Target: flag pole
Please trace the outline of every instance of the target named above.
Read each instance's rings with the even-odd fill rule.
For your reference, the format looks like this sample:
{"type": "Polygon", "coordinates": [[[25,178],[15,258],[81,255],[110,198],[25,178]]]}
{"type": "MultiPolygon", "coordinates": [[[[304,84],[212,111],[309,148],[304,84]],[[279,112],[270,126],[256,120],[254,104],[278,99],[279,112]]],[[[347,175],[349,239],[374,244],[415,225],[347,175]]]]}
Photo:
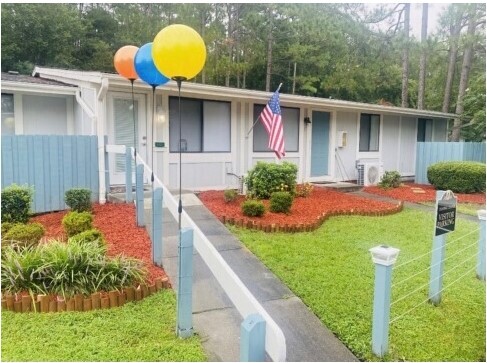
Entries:
{"type": "MultiPolygon", "coordinates": [[[[246,135],[246,137],[247,139],[250,133],[253,129],[260,118],[260,113],[259,115],[255,121],[252,126],[249,130],[246,135]]],[[[276,91],[274,92],[279,92],[280,89],[283,83],[280,83],[276,91]]]]}

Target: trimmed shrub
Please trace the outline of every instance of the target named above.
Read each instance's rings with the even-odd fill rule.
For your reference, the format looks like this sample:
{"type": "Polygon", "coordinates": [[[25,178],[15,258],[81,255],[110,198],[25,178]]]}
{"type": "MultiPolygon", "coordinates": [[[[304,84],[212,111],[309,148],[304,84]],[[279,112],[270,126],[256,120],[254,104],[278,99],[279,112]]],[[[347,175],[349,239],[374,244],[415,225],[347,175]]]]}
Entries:
{"type": "Polygon", "coordinates": [[[94,229],[87,230],[73,236],[68,239],[68,243],[75,243],[79,244],[84,243],[96,243],[100,245],[101,246],[106,246],[106,242],[101,232],[97,229],[93,228],[94,229]]]}
{"type": "Polygon", "coordinates": [[[22,247],[27,247],[35,245],[39,243],[40,239],[44,236],[45,232],[44,227],[39,223],[31,223],[29,224],[16,224],[11,227],[2,237],[2,243],[5,243],[7,245],[12,245],[22,247]]]}
{"type": "Polygon", "coordinates": [[[295,164],[288,162],[284,162],[281,164],[259,162],[248,172],[248,176],[244,179],[249,193],[253,197],[261,199],[266,199],[270,198],[271,194],[276,191],[287,191],[294,195],[295,193],[297,173],[298,169],[295,164]]]}
{"type": "Polygon", "coordinates": [[[261,217],[265,212],[265,207],[262,201],[254,200],[246,200],[246,201],[242,203],[242,211],[245,216],[254,217],[261,217]]]}
{"type": "Polygon", "coordinates": [[[13,184],[4,189],[1,193],[1,221],[4,222],[23,223],[27,223],[29,219],[29,213],[33,197],[33,189],[27,186],[21,186],[13,184]]]}
{"type": "Polygon", "coordinates": [[[275,192],[271,194],[270,203],[270,211],[277,213],[289,213],[290,210],[294,199],[292,195],[288,192],[275,192]]]}
{"type": "Polygon", "coordinates": [[[237,191],[234,189],[228,189],[224,191],[224,199],[226,203],[229,203],[235,201],[238,195],[237,191]]]}
{"type": "Polygon", "coordinates": [[[92,229],[92,224],[93,216],[88,212],[79,212],[73,211],[65,215],[62,221],[63,226],[68,236],[71,237],[85,231],[92,229]]]}
{"type": "Polygon", "coordinates": [[[70,209],[78,212],[91,211],[91,190],[84,188],[73,188],[65,191],[65,202],[70,209]]]}
{"type": "Polygon", "coordinates": [[[11,228],[17,224],[18,223],[4,222],[2,223],[1,224],[1,235],[4,236],[11,228]]]}
{"type": "Polygon", "coordinates": [[[458,193],[466,193],[485,192],[486,188],[486,164],[478,162],[466,161],[451,161],[436,163],[427,168],[427,177],[430,184],[434,185],[436,189],[443,190],[451,190],[458,193]]]}
{"type": "Polygon", "coordinates": [[[379,181],[378,186],[384,189],[395,188],[399,187],[401,184],[401,176],[399,172],[395,171],[386,171],[382,177],[380,183],[379,181]]]}

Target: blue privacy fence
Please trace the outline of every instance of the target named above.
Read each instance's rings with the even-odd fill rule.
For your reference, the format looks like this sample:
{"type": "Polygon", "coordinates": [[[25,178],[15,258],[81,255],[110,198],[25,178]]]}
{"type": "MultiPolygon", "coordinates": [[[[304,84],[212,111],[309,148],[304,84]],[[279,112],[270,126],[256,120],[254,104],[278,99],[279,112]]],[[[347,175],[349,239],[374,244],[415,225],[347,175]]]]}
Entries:
{"type": "Polygon", "coordinates": [[[427,175],[427,170],[430,165],[442,161],[476,161],[486,163],[486,143],[446,142],[417,142],[416,159],[415,182],[422,184],[428,184],[427,175]]]}
{"type": "Polygon", "coordinates": [[[96,136],[54,136],[32,135],[20,135],[10,136],[2,135],[1,153],[1,185],[2,189],[14,183],[20,185],[28,185],[34,188],[32,211],[38,213],[66,209],[67,207],[64,202],[64,195],[67,190],[77,187],[90,189],[92,193],[92,202],[98,201],[99,193],[97,142],[96,136]]]}

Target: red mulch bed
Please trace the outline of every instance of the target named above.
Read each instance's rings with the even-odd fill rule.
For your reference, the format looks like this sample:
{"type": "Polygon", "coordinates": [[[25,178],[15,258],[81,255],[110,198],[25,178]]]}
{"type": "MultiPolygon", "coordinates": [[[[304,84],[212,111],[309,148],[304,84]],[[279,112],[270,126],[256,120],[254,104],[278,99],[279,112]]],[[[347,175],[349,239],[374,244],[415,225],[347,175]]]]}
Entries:
{"type": "MultiPolygon", "coordinates": [[[[420,202],[431,202],[436,200],[436,189],[431,185],[408,183],[405,184],[397,188],[386,190],[376,186],[370,186],[363,189],[365,192],[389,197],[398,200],[417,203],[420,202]],[[424,193],[414,193],[412,188],[420,188],[426,192],[424,193]]],[[[454,194],[458,197],[458,202],[465,203],[485,204],[486,200],[485,193],[465,194],[456,193],[458,194],[454,194]]]]}
{"type": "MultiPolygon", "coordinates": [[[[164,278],[166,275],[163,269],[152,264],[150,239],[145,227],[137,227],[135,219],[135,207],[131,204],[109,204],[102,205],[98,204],[93,204],[93,225],[102,232],[107,243],[109,256],[113,256],[121,254],[139,259],[144,261],[149,273],[147,283],[153,283],[155,279],[159,277],[164,278]]],[[[45,238],[66,240],[67,238],[62,226],[62,218],[66,215],[68,211],[49,213],[33,217],[32,221],[41,223],[45,227],[46,231],[45,238]]]]}
{"type": "MultiPolygon", "coordinates": [[[[269,201],[265,200],[263,201],[266,206],[266,211],[263,217],[247,217],[242,214],[241,207],[241,203],[245,200],[245,196],[240,196],[234,201],[227,204],[224,200],[224,191],[207,191],[199,193],[199,197],[206,207],[220,220],[252,228],[256,227],[268,231],[270,231],[264,227],[274,225],[283,226],[312,225],[298,230],[309,230],[317,227],[330,215],[350,214],[367,215],[385,215],[401,211],[402,205],[376,201],[319,187],[315,187],[310,196],[305,198],[301,197],[295,198],[290,212],[288,215],[280,213],[273,213],[268,210],[269,201]]],[[[296,229],[290,228],[285,230],[296,231],[296,229]]]]}

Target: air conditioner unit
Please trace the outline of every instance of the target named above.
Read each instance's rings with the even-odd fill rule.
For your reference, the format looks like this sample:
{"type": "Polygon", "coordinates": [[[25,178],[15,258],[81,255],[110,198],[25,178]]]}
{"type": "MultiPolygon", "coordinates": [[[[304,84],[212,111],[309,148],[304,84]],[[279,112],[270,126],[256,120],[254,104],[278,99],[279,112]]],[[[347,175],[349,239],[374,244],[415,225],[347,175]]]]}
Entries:
{"type": "Polygon", "coordinates": [[[366,160],[368,161],[359,161],[357,164],[358,175],[357,180],[358,185],[366,186],[375,185],[379,183],[384,173],[383,168],[383,163],[376,161],[372,161],[366,160]]]}

